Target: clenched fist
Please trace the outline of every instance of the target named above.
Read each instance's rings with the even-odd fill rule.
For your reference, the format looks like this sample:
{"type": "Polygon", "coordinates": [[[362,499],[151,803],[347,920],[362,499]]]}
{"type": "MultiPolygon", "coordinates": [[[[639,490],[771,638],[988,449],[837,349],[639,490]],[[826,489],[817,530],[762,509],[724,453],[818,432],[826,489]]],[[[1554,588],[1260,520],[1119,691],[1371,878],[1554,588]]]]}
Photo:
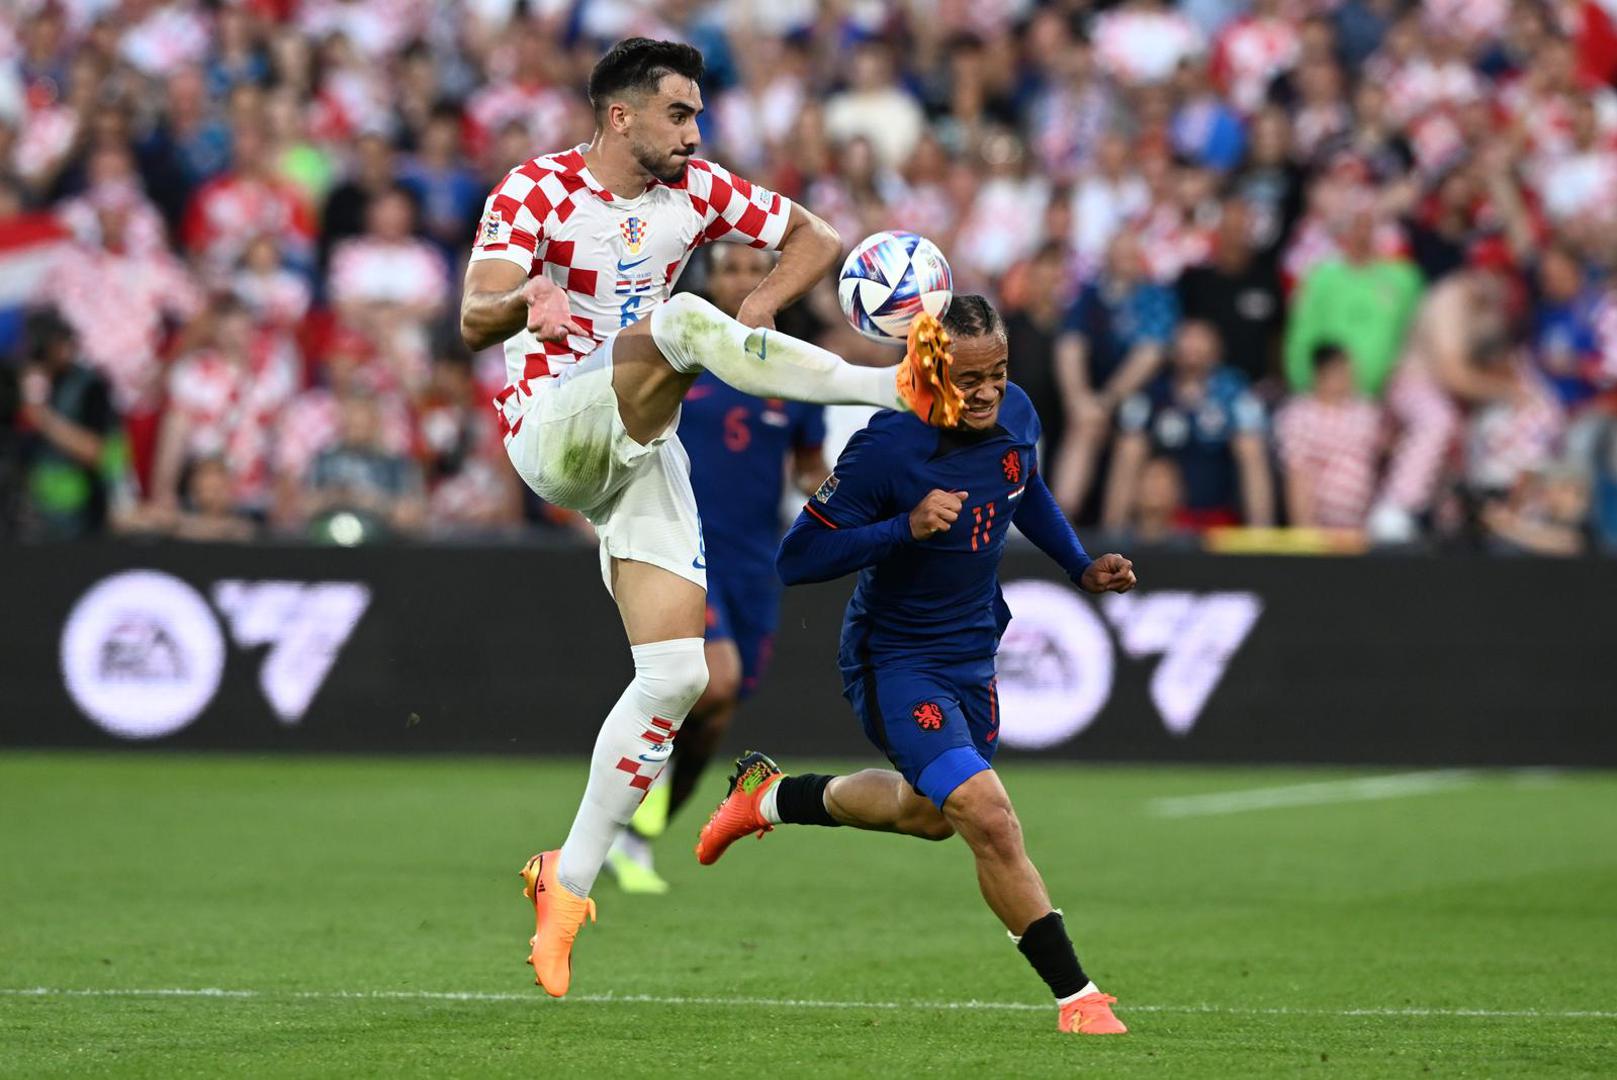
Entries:
{"type": "Polygon", "coordinates": [[[1132,568],[1132,562],[1119,554],[1112,553],[1099,556],[1084,572],[1078,585],[1088,593],[1097,594],[1108,592],[1123,593],[1135,587],[1137,580],[1132,568]]]}
{"type": "Polygon", "coordinates": [[[947,531],[957,519],[962,508],[964,499],[968,493],[964,491],[950,492],[934,488],[909,514],[909,527],[912,535],[918,542],[947,531]]]}

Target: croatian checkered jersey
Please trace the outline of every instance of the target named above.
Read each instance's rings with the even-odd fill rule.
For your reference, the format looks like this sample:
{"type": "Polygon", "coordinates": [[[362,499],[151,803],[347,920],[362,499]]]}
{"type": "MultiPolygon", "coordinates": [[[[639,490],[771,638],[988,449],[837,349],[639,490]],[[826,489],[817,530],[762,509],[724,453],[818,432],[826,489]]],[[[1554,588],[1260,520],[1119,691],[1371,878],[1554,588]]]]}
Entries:
{"type": "Polygon", "coordinates": [[[569,151],[535,158],[511,170],[488,197],[470,260],[503,259],[520,267],[531,277],[543,273],[567,291],[572,318],[585,332],[560,342],[541,342],[525,329],[505,342],[507,386],[495,401],[502,414],[522,383],[554,376],[593,351],[608,335],[639,320],[665,300],[696,247],[715,241],[744,243],[758,248],[779,248],[792,206],[787,199],[704,160],[691,158],[683,178],[673,185],[654,181],[642,194],[630,200],[612,195],[587,170],[581,145],[569,151]]]}

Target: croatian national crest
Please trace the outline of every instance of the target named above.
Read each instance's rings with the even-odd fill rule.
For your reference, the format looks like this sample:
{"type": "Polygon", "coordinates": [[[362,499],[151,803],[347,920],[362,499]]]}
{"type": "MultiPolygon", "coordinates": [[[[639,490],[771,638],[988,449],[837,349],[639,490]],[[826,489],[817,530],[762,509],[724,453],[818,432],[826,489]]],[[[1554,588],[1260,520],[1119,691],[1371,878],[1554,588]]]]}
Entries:
{"type": "Polygon", "coordinates": [[[641,252],[646,240],[648,229],[648,223],[637,216],[631,215],[620,224],[620,231],[629,254],[637,255],[641,252]]]}
{"type": "Polygon", "coordinates": [[[1012,449],[1005,453],[1001,460],[1003,473],[1007,482],[1014,484],[1020,482],[1022,477],[1022,466],[1019,449],[1012,449]]]}

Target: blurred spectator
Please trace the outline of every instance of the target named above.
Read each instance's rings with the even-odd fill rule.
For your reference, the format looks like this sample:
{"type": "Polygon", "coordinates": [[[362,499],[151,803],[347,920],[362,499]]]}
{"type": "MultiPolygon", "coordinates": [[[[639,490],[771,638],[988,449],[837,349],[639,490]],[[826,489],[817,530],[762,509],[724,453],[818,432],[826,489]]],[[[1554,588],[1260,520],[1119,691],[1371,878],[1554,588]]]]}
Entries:
{"type": "Polygon", "coordinates": [[[1560,413],[1542,383],[1517,363],[1508,319],[1511,279],[1498,262],[1481,264],[1449,276],[1429,293],[1412,328],[1407,353],[1388,389],[1387,400],[1400,428],[1381,495],[1370,523],[1373,538],[1382,543],[1408,542],[1418,535],[1420,518],[1432,508],[1446,459],[1469,411],[1476,410],[1477,432],[1471,457],[1473,486],[1492,488],[1509,485],[1498,472],[1523,456],[1534,465],[1542,449],[1560,433],[1560,413]]]}
{"type": "Polygon", "coordinates": [[[1341,255],[1321,262],[1301,283],[1292,309],[1285,337],[1285,373],[1292,389],[1304,392],[1311,387],[1313,350],[1322,344],[1338,344],[1346,350],[1354,366],[1355,385],[1364,393],[1378,398],[1399,359],[1404,334],[1422,293],[1420,273],[1405,260],[1378,257],[1374,251],[1375,211],[1363,196],[1356,195],[1337,213],[1335,232],[1341,255]]]}
{"type": "Polygon", "coordinates": [[[423,132],[417,154],[401,167],[401,181],[420,207],[424,231],[446,255],[467,243],[478,217],[486,191],[481,177],[468,165],[462,144],[460,116],[453,107],[440,107],[434,111],[423,132]]]}
{"type": "Polygon", "coordinates": [[[518,478],[508,463],[495,419],[473,377],[470,357],[457,352],[441,353],[433,365],[432,378],[421,409],[420,430],[426,457],[426,478],[431,526],[436,530],[463,527],[490,529],[519,524],[522,504],[518,478]]]}
{"type": "Polygon", "coordinates": [[[373,199],[394,188],[397,165],[392,147],[381,134],[369,133],[359,137],[354,147],[353,164],[349,175],[330,192],[320,216],[319,262],[322,268],[327,267],[333,247],[343,239],[359,235],[365,227],[369,205],[373,199]]]}
{"type": "Polygon", "coordinates": [[[109,513],[109,475],[116,478],[121,466],[117,416],[107,380],[80,359],[76,336],[70,325],[52,312],[33,314],[26,329],[28,363],[21,373],[19,418],[25,437],[22,449],[27,493],[27,531],[37,539],[62,540],[90,538],[104,531],[109,513]]]}
{"type": "Polygon", "coordinates": [[[118,517],[117,526],[121,533],[136,535],[161,535],[184,541],[207,542],[246,542],[256,538],[258,531],[255,521],[236,506],[231,473],[225,462],[216,456],[193,460],[186,469],[182,485],[184,496],[178,505],[149,504],[129,509],[118,517]]]}
{"type": "Polygon", "coordinates": [[[1593,280],[1574,252],[1566,245],[1554,244],[1542,251],[1533,280],[1536,287],[1531,345],[1533,361],[1552,387],[1564,408],[1573,413],[1588,403],[1617,373],[1606,371],[1597,319],[1604,299],[1604,292],[1593,280]]]}
{"type": "Polygon", "coordinates": [[[1176,548],[1194,548],[1199,544],[1195,531],[1185,525],[1186,508],[1183,478],[1177,461],[1171,456],[1160,455],[1149,458],[1140,468],[1130,516],[1117,538],[1125,547],[1136,545],[1176,548]]]}
{"type": "Polygon", "coordinates": [[[869,40],[858,47],[851,61],[848,88],[831,96],[825,107],[825,127],[831,138],[842,142],[859,136],[869,140],[880,164],[893,169],[907,159],[920,139],[925,118],[915,98],[900,86],[894,76],[891,52],[885,43],[869,40]]]}
{"type": "Polygon", "coordinates": [[[1149,205],[1150,191],[1142,177],[1129,168],[1129,145],[1121,135],[1114,133],[1103,136],[1097,148],[1093,168],[1075,185],[1073,199],[1073,221],[1076,227],[1072,242],[1087,271],[1100,264],[1114,235],[1127,220],[1145,211],[1149,205]]]}
{"type": "Polygon", "coordinates": [[[1208,323],[1192,321],[1181,325],[1176,335],[1169,370],[1124,402],[1117,415],[1120,432],[1113,456],[1103,520],[1108,528],[1123,528],[1133,517],[1141,470],[1151,455],[1166,455],[1177,463],[1185,485],[1184,522],[1196,528],[1241,524],[1264,526],[1273,524],[1273,493],[1265,442],[1264,410],[1239,372],[1221,362],[1217,332],[1208,323]]]}
{"type": "Polygon", "coordinates": [[[1181,13],[1158,0],[1125,0],[1096,18],[1093,31],[1096,53],[1102,67],[1122,84],[1159,83],[1169,79],[1182,61],[1203,51],[1205,44],[1197,27],[1181,13]]]}
{"type": "Polygon", "coordinates": [[[369,395],[351,392],[339,399],[339,443],[316,457],[306,480],[303,517],[312,521],[317,535],[328,532],[338,543],[346,543],[350,523],[331,520],[344,514],[357,520],[365,539],[417,532],[424,525],[426,507],[420,470],[408,457],[388,452],[382,447],[380,417],[376,402],[369,395]]]}
{"type": "Polygon", "coordinates": [[[1177,281],[1176,292],[1183,317],[1209,322],[1217,329],[1228,361],[1257,385],[1277,376],[1280,334],[1283,318],[1283,301],[1278,274],[1271,260],[1259,253],[1253,240],[1252,216],[1245,201],[1233,197],[1223,203],[1209,261],[1187,268],[1177,281]]]}
{"type": "Polygon", "coordinates": [[[1084,288],[1068,316],[1065,331],[1057,346],[1057,366],[1064,400],[1074,404],[1070,422],[1074,429],[1053,472],[1055,497],[1069,515],[1076,514],[1087,496],[1111,423],[1111,418],[1118,405],[1152,380],[1160,369],[1178,317],[1174,292],[1146,279],[1142,253],[1133,233],[1124,231],[1112,240],[1103,273],[1084,288]]]}
{"type": "Polygon", "coordinates": [[[278,241],[273,235],[263,234],[250,241],[242,259],[241,266],[230,280],[231,291],[246,307],[260,326],[289,330],[297,327],[308,312],[311,304],[311,294],[306,279],[283,263],[278,241]]]}
{"type": "Polygon", "coordinates": [[[1289,400],[1275,416],[1275,436],[1285,484],[1284,493],[1289,523],[1300,526],[1362,529],[1375,493],[1379,459],[1385,442],[1382,409],[1355,389],[1351,360],[1342,348],[1327,344],[1317,347],[1313,358],[1314,374],[1312,391],[1289,400]]]}
{"type": "Polygon", "coordinates": [[[267,510],[271,492],[271,451],[280,416],[300,383],[300,365],[295,354],[274,336],[256,331],[249,311],[231,295],[220,295],[211,302],[209,324],[199,348],[176,362],[168,378],[168,403],[160,429],[152,480],[152,497],[163,508],[178,505],[180,479],[188,461],[206,457],[221,457],[230,472],[234,502],[239,508],[259,512],[267,510]]]}
{"type": "Polygon", "coordinates": [[[405,188],[395,187],[376,195],[367,208],[365,234],[342,241],[332,252],[329,296],[343,322],[395,350],[420,359],[421,373],[410,372],[408,386],[417,387],[423,379],[429,324],[447,307],[450,285],[441,253],[430,244],[412,236],[415,206],[405,188]]]}
{"type": "Polygon", "coordinates": [[[1482,510],[1482,518],[1490,548],[1507,553],[1568,557],[1585,554],[1589,549],[1589,528],[1590,490],[1588,476],[1566,466],[1527,471],[1517,480],[1507,498],[1489,502],[1482,510]]]}
{"type": "Polygon", "coordinates": [[[124,412],[148,412],[156,407],[160,394],[160,354],[167,321],[193,318],[202,301],[191,277],[160,243],[130,246],[129,224],[143,203],[138,192],[127,185],[113,184],[91,190],[82,204],[92,214],[82,224],[75,243],[61,250],[40,278],[36,300],[52,305],[74,329],[83,345],[85,359],[107,376],[113,387],[117,406],[124,412]],[[115,298],[117,317],[108,317],[108,297],[115,298]]]}
{"type": "Polygon", "coordinates": [[[183,229],[185,244],[209,272],[224,273],[240,259],[252,239],[266,233],[277,237],[287,255],[303,265],[309,265],[315,233],[314,222],[299,191],[279,176],[269,159],[269,148],[263,131],[253,124],[238,125],[232,132],[231,169],[202,186],[188,208],[183,229]]]}

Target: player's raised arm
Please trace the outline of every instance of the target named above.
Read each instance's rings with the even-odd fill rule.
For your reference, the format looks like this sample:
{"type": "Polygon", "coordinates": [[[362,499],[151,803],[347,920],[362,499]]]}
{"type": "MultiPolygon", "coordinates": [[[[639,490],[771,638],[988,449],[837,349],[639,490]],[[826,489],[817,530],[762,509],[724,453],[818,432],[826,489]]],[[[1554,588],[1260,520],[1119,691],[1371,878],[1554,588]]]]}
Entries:
{"type": "Polygon", "coordinates": [[[773,327],[777,312],[805,295],[834,268],[841,252],[841,242],[837,231],[821,218],[794,203],[779,245],[780,257],[772,271],[743,303],[737,314],[738,321],[749,327],[773,327]]]}
{"type": "Polygon", "coordinates": [[[1126,592],[1137,584],[1131,561],[1118,554],[1107,554],[1096,560],[1089,556],[1039,472],[1035,471],[1029,479],[1013,520],[1020,531],[1064,570],[1072,581],[1087,592],[1126,592]]]}

